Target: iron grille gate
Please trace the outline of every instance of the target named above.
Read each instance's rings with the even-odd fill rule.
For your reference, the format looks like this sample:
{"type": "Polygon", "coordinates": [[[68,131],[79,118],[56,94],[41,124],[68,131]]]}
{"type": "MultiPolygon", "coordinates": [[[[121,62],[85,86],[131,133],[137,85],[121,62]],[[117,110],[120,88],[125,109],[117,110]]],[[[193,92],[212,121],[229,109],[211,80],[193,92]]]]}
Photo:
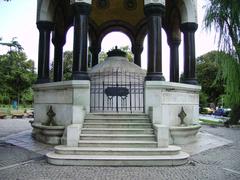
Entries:
{"type": "Polygon", "coordinates": [[[90,74],[91,81],[90,98],[90,112],[129,112],[131,113],[136,112],[144,112],[144,75],[136,73],[129,72],[125,72],[118,70],[114,70],[106,72],[101,72],[90,74]]]}

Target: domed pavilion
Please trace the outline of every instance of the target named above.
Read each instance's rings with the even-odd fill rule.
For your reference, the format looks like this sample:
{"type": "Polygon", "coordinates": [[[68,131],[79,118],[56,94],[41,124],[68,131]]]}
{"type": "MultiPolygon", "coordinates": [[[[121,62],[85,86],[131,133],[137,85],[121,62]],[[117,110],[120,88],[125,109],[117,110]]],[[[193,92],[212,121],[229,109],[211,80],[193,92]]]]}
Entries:
{"type": "Polygon", "coordinates": [[[195,69],[195,32],[198,28],[197,19],[197,0],[60,0],[38,0],[37,7],[37,27],[39,31],[38,72],[37,82],[34,86],[34,107],[35,117],[32,123],[33,129],[32,136],[38,140],[48,144],[56,144],[55,151],[47,154],[48,162],[53,164],[68,165],[146,166],[179,165],[187,163],[189,155],[181,150],[177,145],[191,143],[197,140],[196,135],[200,127],[198,123],[199,93],[201,88],[197,84],[195,69]],[[109,33],[116,31],[122,32],[130,38],[134,62],[129,62],[117,49],[113,50],[105,61],[100,65],[99,55],[103,38],[109,33]],[[67,40],[67,33],[72,26],[74,30],[72,73],[71,80],[63,82],[63,47],[67,40]],[[166,32],[167,40],[170,50],[170,82],[166,82],[162,70],[162,51],[162,29],[166,32]],[[143,40],[148,35],[147,71],[141,70],[141,54],[143,50],[143,40]],[[179,44],[183,42],[184,52],[184,71],[180,83],[179,66],[179,44]],[[50,43],[54,44],[54,56],[53,79],[50,79],[49,59],[50,43]],[[87,56],[89,48],[91,56],[87,56]]]}

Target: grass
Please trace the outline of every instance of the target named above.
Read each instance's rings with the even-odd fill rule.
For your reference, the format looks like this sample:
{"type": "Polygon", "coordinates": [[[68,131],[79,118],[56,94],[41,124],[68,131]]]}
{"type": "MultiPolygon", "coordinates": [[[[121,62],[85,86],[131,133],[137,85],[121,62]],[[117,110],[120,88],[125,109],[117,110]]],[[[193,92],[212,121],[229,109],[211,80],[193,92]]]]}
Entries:
{"type": "Polygon", "coordinates": [[[199,119],[199,120],[201,124],[210,125],[224,125],[224,123],[222,122],[213,121],[205,119],[199,119]]]}
{"type": "MultiPolygon", "coordinates": [[[[11,111],[15,111],[17,110],[13,108],[12,105],[0,105],[0,112],[4,113],[5,114],[10,115],[11,113],[11,111]]],[[[19,105],[18,110],[20,111],[24,111],[31,108],[33,107],[30,105],[25,106],[21,105],[19,105]]]]}

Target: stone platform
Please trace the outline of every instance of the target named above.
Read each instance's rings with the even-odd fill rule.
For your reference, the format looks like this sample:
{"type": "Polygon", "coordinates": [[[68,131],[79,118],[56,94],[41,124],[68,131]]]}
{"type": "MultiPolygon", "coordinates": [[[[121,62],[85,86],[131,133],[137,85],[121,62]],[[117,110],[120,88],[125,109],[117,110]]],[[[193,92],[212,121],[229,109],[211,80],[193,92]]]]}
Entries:
{"type": "MultiPolygon", "coordinates": [[[[189,155],[186,153],[181,151],[181,148],[177,146],[170,146],[163,144],[157,140],[151,121],[147,114],[142,113],[134,114],[114,114],[108,113],[108,114],[91,113],[86,116],[83,124],[79,130],[80,136],[79,138],[73,137],[71,139],[71,144],[56,146],[54,152],[47,153],[47,160],[50,164],[61,165],[76,165],[99,166],[169,166],[182,165],[188,162],[189,155]],[[73,143],[72,139],[76,139],[78,141],[73,143]]],[[[72,128],[81,126],[71,126],[72,128]]],[[[72,136],[79,133],[75,132],[72,136]]]]}

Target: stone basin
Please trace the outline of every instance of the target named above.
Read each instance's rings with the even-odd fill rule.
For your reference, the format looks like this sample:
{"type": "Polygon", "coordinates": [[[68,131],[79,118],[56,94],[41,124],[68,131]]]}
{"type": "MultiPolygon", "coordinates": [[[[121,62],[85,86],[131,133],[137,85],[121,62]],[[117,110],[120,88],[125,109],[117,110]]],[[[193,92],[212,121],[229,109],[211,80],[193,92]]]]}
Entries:
{"type": "Polygon", "coordinates": [[[170,130],[170,144],[181,145],[192,143],[197,141],[197,134],[199,130],[201,127],[201,125],[197,124],[196,125],[192,125],[178,126],[174,126],[170,127],[169,132],[170,130]]]}
{"type": "Polygon", "coordinates": [[[35,138],[37,140],[47,144],[58,145],[56,144],[61,144],[61,138],[63,135],[65,127],[63,126],[47,126],[43,125],[40,123],[33,123],[35,122],[31,123],[31,124],[33,128],[32,133],[33,138],[35,138]]]}

